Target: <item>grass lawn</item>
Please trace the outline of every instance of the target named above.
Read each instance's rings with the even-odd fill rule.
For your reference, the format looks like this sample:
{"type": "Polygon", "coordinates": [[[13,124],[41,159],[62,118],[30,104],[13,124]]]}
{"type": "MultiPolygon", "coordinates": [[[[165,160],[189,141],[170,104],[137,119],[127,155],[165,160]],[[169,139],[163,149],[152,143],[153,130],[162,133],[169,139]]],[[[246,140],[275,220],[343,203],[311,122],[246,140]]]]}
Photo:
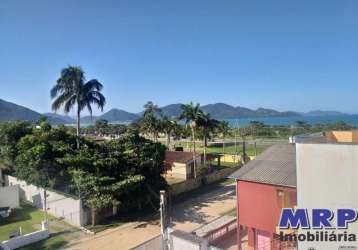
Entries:
{"type": "MultiPolygon", "coordinates": [[[[41,229],[41,222],[45,216],[43,211],[25,203],[21,203],[21,208],[15,209],[11,212],[10,216],[6,218],[0,219],[0,241],[7,240],[10,233],[17,230],[21,227],[22,229],[22,233],[25,234],[33,232],[41,229]]],[[[56,249],[67,244],[69,239],[76,236],[76,231],[79,230],[75,228],[62,221],[58,220],[52,216],[48,215],[50,231],[50,238],[27,246],[20,249],[23,250],[56,249]]]]}
{"type": "MultiPolygon", "coordinates": [[[[207,153],[217,153],[221,154],[224,152],[227,154],[234,154],[236,153],[241,154],[243,150],[241,144],[236,146],[234,145],[226,145],[225,147],[225,151],[223,151],[223,149],[222,145],[211,145],[207,147],[207,153]]],[[[262,144],[257,143],[256,148],[257,155],[261,153],[271,145],[271,144],[268,143],[262,144]]],[[[255,154],[255,148],[253,144],[247,144],[246,147],[246,153],[250,156],[254,156],[255,154]]],[[[176,142],[175,145],[177,147],[182,146],[186,152],[186,149],[187,151],[189,146],[189,148],[191,147],[191,143],[183,142],[176,142]]],[[[204,149],[202,144],[197,143],[196,146],[197,152],[203,152],[204,149]]]]}
{"type": "Polygon", "coordinates": [[[18,230],[20,226],[22,229],[22,233],[25,234],[41,229],[41,221],[43,220],[44,216],[43,212],[38,209],[31,206],[27,204],[21,204],[21,208],[13,209],[9,217],[5,218],[0,218],[0,241],[7,240],[10,233],[18,230]]]}

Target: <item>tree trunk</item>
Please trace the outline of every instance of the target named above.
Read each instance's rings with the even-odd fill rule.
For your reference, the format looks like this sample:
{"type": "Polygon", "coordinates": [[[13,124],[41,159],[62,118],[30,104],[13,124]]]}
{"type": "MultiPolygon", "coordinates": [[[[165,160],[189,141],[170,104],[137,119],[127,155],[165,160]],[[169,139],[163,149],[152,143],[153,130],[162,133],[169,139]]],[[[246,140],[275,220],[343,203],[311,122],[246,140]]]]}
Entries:
{"type": "Polygon", "coordinates": [[[246,143],[244,139],[243,142],[243,163],[246,164],[246,143]]]}
{"type": "Polygon", "coordinates": [[[204,136],[204,145],[203,156],[204,160],[203,158],[204,164],[205,168],[206,166],[206,152],[207,142],[207,138],[208,137],[204,136]]]}
{"type": "Polygon", "coordinates": [[[79,145],[80,129],[80,109],[78,106],[77,113],[77,147],[79,150],[79,145]]]}
{"type": "Polygon", "coordinates": [[[91,210],[92,214],[91,218],[92,220],[92,226],[95,226],[97,223],[97,209],[96,208],[92,208],[91,210]]]}
{"type": "Polygon", "coordinates": [[[112,209],[112,214],[113,216],[117,215],[118,207],[117,206],[113,206],[112,209]]]}
{"type": "Polygon", "coordinates": [[[191,131],[192,129],[192,135],[193,151],[193,158],[194,174],[194,175],[195,180],[197,176],[196,171],[196,153],[195,138],[195,130],[192,126],[191,131]]]}
{"type": "Polygon", "coordinates": [[[225,136],[223,136],[223,154],[225,154],[225,136]]]}
{"type": "Polygon", "coordinates": [[[167,133],[167,146],[169,150],[170,148],[170,133],[167,133]]]}
{"type": "Polygon", "coordinates": [[[45,188],[44,190],[44,209],[45,221],[49,220],[48,219],[47,212],[47,192],[45,188]]]}

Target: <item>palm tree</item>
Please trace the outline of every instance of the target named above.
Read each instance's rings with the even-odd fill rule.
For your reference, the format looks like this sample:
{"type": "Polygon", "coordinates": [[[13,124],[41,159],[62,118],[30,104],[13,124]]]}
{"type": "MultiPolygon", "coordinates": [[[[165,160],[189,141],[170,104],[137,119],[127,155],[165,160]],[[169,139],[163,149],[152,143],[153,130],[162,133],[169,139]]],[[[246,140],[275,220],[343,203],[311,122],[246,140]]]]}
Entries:
{"type": "Polygon", "coordinates": [[[194,178],[196,178],[196,156],[195,137],[195,128],[197,127],[197,123],[199,119],[202,114],[202,112],[200,109],[200,104],[198,104],[194,105],[191,101],[189,104],[183,105],[181,106],[182,112],[179,117],[179,121],[180,120],[184,119],[186,124],[190,126],[192,136],[193,150],[193,156],[194,174],[194,178]]]}
{"type": "Polygon", "coordinates": [[[162,127],[162,131],[164,131],[167,137],[167,147],[169,150],[170,146],[170,141],[172,133],[176,127],[177,126],[177,122],[175,120],[171,119],[167,116],[166,115],[162,115],[162,119],[161,123],[162,127]]]}
{"type": "Polygon", "coordinates": [[[207,141],[209,137],[210,139],[210,134],[218,127],[219,123],[219,121],[211,118],[210,114],[208,113],[202,113],[199,118],[198,121],[198,126],[202,128],[203,135],[204,149],[203,154],[204,152],[204,166],[206,166],[206,155],[207,141]]]}
{"type": "Polygon", "coordinates": [[[218,129],[221,134],[222,134],[223,140],[223,144],[222,142],[223,148],[223,154],[225,154],[225,142],[226,136],[229,132],[230,130],[229,123],[226,121],[221,121],[218,126],[218,129]]]}
{"type": "MultiPolygon", "coordinates": [[[[100,91],[102,90],[103,86],[98,80],[94,79],[87,82],[85,76],[84,71],[80,67],[76,66],[69,66],[66,68],[62,69],[61,74],[55,85],[51,90],[50,94],[52,99],[55,99],[52,105],[52,110],[57,111],[63,106],[64,107],[64,111],[67,115],[74,106],[78,107],[76,113],[77,115],[77,139],[80,135],[80,114],[86,107],[92,116],[92,109],[91,104],[96,104],[102,112],[105,104],[105,98],[100,91]]],[[[77,144],[78,148],[79,146],[78,142],[77,144]]]]}
{"type": "Polygon", "coordinates": [[[161,109],[151,101],[149,101],[143,106],[145,110],[144,111],[143,116],[146,117],[150,116],[154,116],[161,113],[161,109]]]}
{"type": "Polygon", "coordinates": [[[160,130],[161,125],[162,125],[160,121],[156,116],[161,115],[161,109],[156,105],[153,102],[149,101],[143,106],[145,110],[143,114],[142,125],[145,131],[149,132],[149,133],[153,134],[153,140],[156,142],[158,138],[158,134],[160,130]]]}

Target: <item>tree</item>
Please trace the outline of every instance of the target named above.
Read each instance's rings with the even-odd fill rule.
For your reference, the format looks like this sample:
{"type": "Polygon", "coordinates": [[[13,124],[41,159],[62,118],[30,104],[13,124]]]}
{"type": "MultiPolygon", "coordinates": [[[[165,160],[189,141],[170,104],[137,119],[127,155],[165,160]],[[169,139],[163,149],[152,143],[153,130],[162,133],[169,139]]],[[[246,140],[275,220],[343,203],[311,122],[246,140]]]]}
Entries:
{"type": "Polygon", "coordinates": [[[203,112],[199,117],[198,122],[198,126],[202,128],[204,145],[204,166],[206,166],[206,155],[207,141],[209,137],[210,139],[210,134],[218,127],[219,123],[219,121],[211,118],[211,117],[209,113],[205,113],[203,112]]]}
{"type": "Polygon", "coordinates": [[[168,116],[162,115],[162,129],[166,135],[167,139],[167,140],[166,144],[168,149],[170,148],[170,141],[172,133],[176,128],[178,124],[177,123],[175,120],[169,118],[168,116]]]}
{"type": "Polygon", "coordinates": [[[159,119],[158,118],[159,115],[161,115],[161,110],[153,102],[149,101],[144,106],[144,111],[142,121],[141,119],[142,130],[148,133],[153,135],[153,139],[156,143],[157,141],[159,132],[161,129],[161,125],[162,125],[159,119]]]}
{"type": "Polygon", "coordinates": [[[97,134],[105,134],[107,133],[109,128],[108,121],[108,120],[103,119],[99,119],[95,121],[94,128],[97,134]]]}
{"type": "Polygon", "coordinates": [[[33,133],[23,136],[16,145],[18,152],[16,157],[14,169],[16,177],[26,181],[28,183],[43,188],[44,194],[44,204],[45,218],[47,221],[47,196],[46,192],[49,187],[53,188],[57,186],[62,187],[66,186],[65,180],[67,176],[67,167],[61,162],[61,158],[70,151],[72,151],[76,141],[62,128],[60,129],[52,129],[50,125],[45,121],[43,121],[35,127],[33,133]]]}
{"type": "Polygon", "coordinates": [[[218,129],[219,133],[223,134],[222,135],[223,141],[223,154],[225,154],[225,141],[226,137],[229,133],[230,129],[229,124],[227,121],[220,121],[220,123],[218,125],[218,129]]]}
{"type": "Polygon", "coordinates": [[[0,161],[7,169],[11,171],[14,165],[15,159],[18,153],[18,150],[16,146],[19,140],[24,136],[33,133],[29,123],[21,121],[17,121],[15,122],[9,122],[0,124],[0,161]]]}
{"type": "Polygon", "coordinates": [[[118,181],[117,182],[116,178],[107,176],[98,176],[92,173],[78,169],[76,169],[71,171],[72,178],[80,193],[80,197],[84,199],[86,205],[91,208],[92,216],[92,226],[95,226],[97,223],[97,213],[102,209],[114,204],[119,205],[115,197],[115,196],[124,191],[131,185],[135,185],[143,180],[143,177],[139,175],[135,176],[127,176],[126,180],[118,181]]]}
{"type": "MultiPolygon", "coordinates": [[[[51,90],[51,98],[55,99],[52,105],[52,110],[57,111],[63,106],[64,107],[64,111],[67,115],[74,106],[78,107],[76,113],[77,117],[77,137],[81,136],[80,135],[80,114],[86,107],[92,116],[92,109],[91,105],[95,103],[102,112],[105,104],[105,98],[101,92],[103,86],[98,80],[94,79],[86,82],[84,71],[80,67],[76,66],[69,66],[66,68],[62,69],[61,74],[55,86],[51,90]]],[[[79,144],[76,146],[79,147],[79,144]]]]}
{"type": "Polygon", "coordinates": [[[193,154],[194,174],[194,178],[196,178],[196,156],[195,137],[195,130],[197,126],[197,123],[203,112],[200,109],[200,104],[198,104],[194,105],[191,101],[189,104],[183,105],[181,106],[182,110],[182,112],[179,117],[179,121],[180,120],[184,119],[186,124],[190,126],[192,136],[193,150],[193,154]]]}

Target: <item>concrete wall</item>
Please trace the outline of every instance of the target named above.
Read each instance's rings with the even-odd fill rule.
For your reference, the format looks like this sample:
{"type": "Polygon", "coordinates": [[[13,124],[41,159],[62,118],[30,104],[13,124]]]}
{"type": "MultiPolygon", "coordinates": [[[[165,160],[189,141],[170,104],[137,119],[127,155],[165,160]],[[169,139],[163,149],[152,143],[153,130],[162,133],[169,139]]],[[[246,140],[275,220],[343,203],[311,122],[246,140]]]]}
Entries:
{"type": "Polygon", "coordinates": [[[45,239],[49,237],[49,231],[47,230],[41,230],[32,233],[17,237],[11,239],[6,241],[3,241],[0,245],[2,247],[6,250],[10,250],[19,248],[39,241],[45,239]]]}
{"type": "Polygon", "coordinates": [[[46,223],[43,220],[41,230],[27,234],[16,237],[2,242],[0,242],[0,248],[1,250],[1,246],[4,250],[10,250],[19,248],[36,242],[40,241],[49,237],[49,231],[46,223]]]}
{"type": "Polygon", "coordinates": [[[350,142],[358,142],[358,130],[353,130],[351,131],[334,131],[326,132],[327,139],[333,142],[349,143],[350,142]]]}
{"type": "MultiPolygon", "coordinates": [[[[201,186],[202,184],[202,177],[198,177],[197,179],[189,179],[185,181],[178,183],[176,183],[170,186],[172,191],[171,190],[171,194],[175,196],[181,193],[187,192],[191,190],[195,189],[201,186]]],[[[225,178],[238,169],[236,168],[225,168],[211,173],[205,177],[208,184],[225,178]]]]}
{"type": "MultiPolygon", "coordinates": [[[[55,217],[63,219],[70,224],[76,226],[82,226],[88,224],[89,218],[90,213],[84,211],[80,200],[65,194],[63,194],[53,191],[47,191],[47,211],[55,217]]],[[[44,209],[44,192],[42,188],[39,188],[33,185],[29,185],[24,181],[18,180],[17,178],[10,176],[6,176],[6,185],[11,186],[18,185],[20,190],[20,200],[24,200],[29,202],[38,208],[44,209]]]]}
{"type": "Polygon", "coordinates": [[[182,179],[186,180],[191,174],[191,169],[190,165],[187,165],[183,163],[178,163],[174,162],[170,171],[168,171],[168,173],[171,177],[175,178],[182,179]]]}
{"type": "Polygon", "coordinates": [[[130,250],[154,250],[163,249],[163,238],[161,234],[157,236],[135,247],[130,250]]]}
{"type": "Polygon", "coordinates": [[[283,187],[272,185],[241,181],[237,181],[237,190],[239,218],[238,224],[265,231],[273,234],[277,232],[277,228],[282,208],[285,207],[294,207],[296,204],[296,190],[293,188],[283,187]]]}
{"type": "Polygon", "coordinates": [[[16,208],[20,206],[19,189],[19,185],[14,185],[16,186],[9,186],[1,187],[0,185],[0,207],[7,207],[16,208]]]}
{"type": "MultiPolygon", "coordinates": [[[[302,144],[298,143],[296,146],[297,172],[297,181],[298,207],[310,209],[315,208],[325,208],[335,210],[338,208],[354,208],[358,211],[358,145],[336,144],[302,144]]],[[[312,242],[299,242],[299,249],[305,249],[314,246],[316,250],[322,250],[337,249],[342,245],[351,246],[353,243],[335,243],[331,242],[327,243],[315,243],[312,246],[312,242]]],[[[349,230],[340,230],[358,234],[358,222],[350,224],[349,230]]],[[[335,230],[329,230],[330,232],[335,230]]]]}

